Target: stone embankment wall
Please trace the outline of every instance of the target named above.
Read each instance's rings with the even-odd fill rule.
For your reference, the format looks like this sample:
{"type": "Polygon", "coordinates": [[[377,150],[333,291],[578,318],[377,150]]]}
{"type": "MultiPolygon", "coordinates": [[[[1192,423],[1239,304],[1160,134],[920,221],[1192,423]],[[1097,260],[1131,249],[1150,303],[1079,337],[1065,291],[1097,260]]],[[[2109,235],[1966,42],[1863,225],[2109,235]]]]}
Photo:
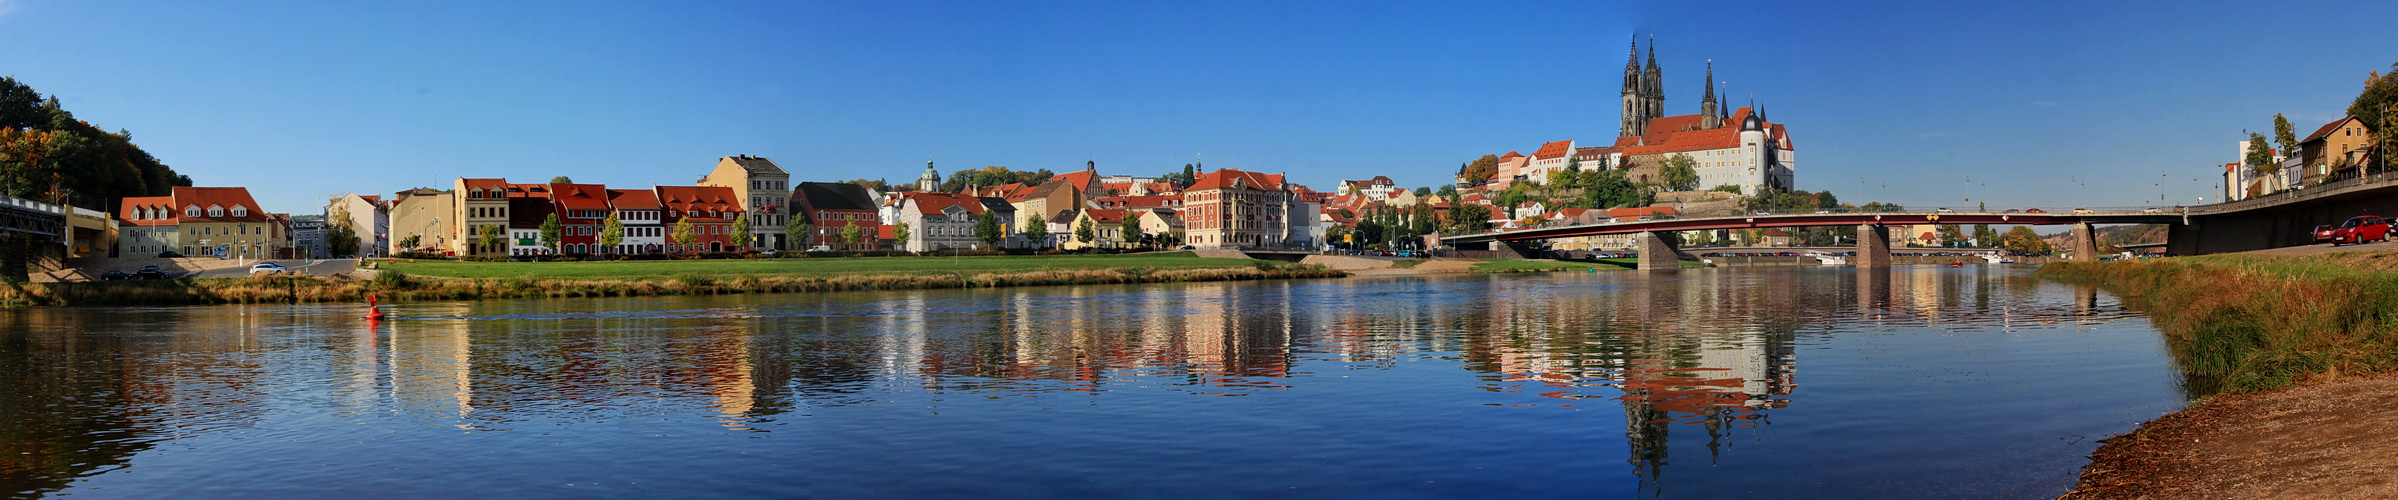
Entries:
{"type": "MultiPolygon", "coordinates": [[[[34,282],[95,281],[104,273],[112,270],[131,273],[144,266],[155,265],[171,275],[209,270],[244,267],[244,261],[236,259],[209,258],[88,258],[70,259],[66,261],[67,268],[35,273],[31,276],[34,282]]],[[[252,258],[248,263],[255,263],[260,261],[252,258]]]]}

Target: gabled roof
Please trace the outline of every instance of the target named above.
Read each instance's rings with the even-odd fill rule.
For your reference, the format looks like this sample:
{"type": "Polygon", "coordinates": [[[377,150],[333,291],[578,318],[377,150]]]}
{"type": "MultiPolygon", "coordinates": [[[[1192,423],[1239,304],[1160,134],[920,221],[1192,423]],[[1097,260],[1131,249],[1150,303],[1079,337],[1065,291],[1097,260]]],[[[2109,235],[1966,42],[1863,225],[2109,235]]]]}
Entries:
{"type": "Polygon", "coordinates": [[[540,198],[546,198],[550,196],[549,185],[544,183],[512,183],[506,185],[507,196],[513,198],[521,197],[540,198]]]}
{"type": "Polygon", "coordinates": [[[2316,131],[2299,142],[2306,143],[2324,139],[2343,124],[2357,119],[2352,116],[2345,116],[2342,118],[2329,123],[2321,127],[2316,131]]]}
{"type": "Polygon", "coordinates": [[[267,212],[255,202],[245,187],[196,187],[178,186],[172,188],[171,198],[177,211],[190,206],[202,207],[203,211],[199,217],[189,217],[179,212],[174,215],[179,223],[230,222],[263,222],[267,220],[267,212]],[[222,216],[210,218],[205,209],[211,206],[222,207],[222,216]],[[243,216],[233,216],[235,207],[242,207],[245,212],[243,216]]]}
{"type": "Polygon", "coordinates": [[[1200,174],[1188,190],[1218,189],[1234,187],[1248,189],[1283,190],[1283,176],[1279,174],[1266,174],[1230,169],[1221,169],[1214,172],[1200,174]]]}
{"type": "Polygon", "coordinates": [[[1572,150],[1573,141],[1567,140],[1544,143],[1532,156],[1536,159],[1547,159],[1560,158],[1564,156],[1572,150]]]}
{"type": "Polygon", "coordinates": [[[1014,207],[1007,199],[1000,197],[987,197],[976,197],[986,210],[1004,212],[1014,212],[1014,207]]]}
{"type": "Polygon", "coordinates": [[[747,155],[724,156],[721,161],[729,161],[753,175],[764,174],[783,174],[788,175],[786,171],[767,158],[747,155]]]}
{"type": "Polygon", "coordinates": [[[147,226],[176,225],[181,214],[181,210],[171,196],[154,196],[150,197],[132,197],[124,198],[116,215],[120,225],[147,226]],[[157,212],[163,212],[162,217],[146,217],[140,220],[133,219],[133,215],[140,209],[147,209],[157,212]]]}
{"type": "Polygon", "coordinates": [[[1088,209],[1081,212],[1091,218],[1096,223],[1104,224],[1111,223],[1121,223],[1127,215],[1131,213],[1131,210],[1121,209],[1088,209]]]}
{"type": "Polygon", "coordinates": [[[1641,207],[1609,209],[1605,212],[1612,218],[1635,218],[1643,216],[1678,215],[1678,211],[1672,207],[1660,206],[1656,207],[1641,207]]]}
{"type": "Polygon", "coordinates": [[[608,203],[608,189],[599,184],[561,184],[550,184],[553,201],[566,210],[591,210],[606,211],[610,209],[608,203]]]}
{"type": "Polygon", "coordinates": [[[460,182],[465,188],[472,189],[480,188],[486,190],[505,190],[507,183],[505,179],[499,178],[480,179],[476,178],[460,178],[460,182]]]}
{"type": "Polygon", "coordinates": [[[661,210],[663,207],[653,191],[633,189],[608,189],[610,205],[617,210],[661,210]]]}
{"type": "Polygon", "coordinates": [[[964,209],[967,214],[978,215],[984,212],[986,208],[979,198],[949,193],[915,192],[908,195],[905,200],[915,203],[919,214],[933,214],[942,213],[951,207],[958,207],[964,209]]]}
{"type": "Polygon", "coordinates": [[[877,209],[877,205],[864,186],[847,183],[800,182],[794,191],[794,197],[801,205],[813,210],[829,210],[872,211],[877,209]]]}
{"type": "Polygon", "coordinates": [[[1078,189],[1089,190],[1096,179],[1096,171],[1087,169],[1060,174],[1057,174],[1052,177],[1052,182],[1059,181],[1065,181],[1070,185],[1077,187],[1078,189]]]}
{"type": "Polygon", "coordinates": [[[665,209],[683,214],[679,216],[670,216],[665,219],[692,218],[696,222],[729,222],[738,216],[742,209],[736,194],[732,188],[719,186],[657,186],[653,189],[665,209]],[[718,212],[720,217],[708,217],[703,215],[710,211],[718,212]],[[695,217],[694,213],[703,214],[695,217]]]}
{"type": "Polygon", "coordinates": [[[1071,180],[1060,177],[1054,177],[1049,181],[1044,183],[1027,193],[1026,198],[1043,198],[1053,194],[1060,189],[1074,189],[1079,192],[1086,189],[1085,185],[1076,183],[1071,180]]]}
{"type": "Polygon", "coordinates": [[[1502,160],[1510,158],[1514,158],[1523,157],[1521,153],[1515,151],[1511,151],[1506,154],[1499,157],[1502,160]]]}

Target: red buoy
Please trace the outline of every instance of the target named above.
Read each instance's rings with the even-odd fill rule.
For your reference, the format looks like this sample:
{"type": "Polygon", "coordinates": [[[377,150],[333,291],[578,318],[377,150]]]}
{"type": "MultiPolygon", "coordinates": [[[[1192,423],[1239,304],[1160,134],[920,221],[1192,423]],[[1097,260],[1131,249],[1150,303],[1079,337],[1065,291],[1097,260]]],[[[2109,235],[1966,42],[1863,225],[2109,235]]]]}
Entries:
{"type": "Polygon", "coordinates": [[[363,318],[371,321],[383,319],[384,315],[379,311],[376,296],[370,294],[368,298],[369,306],[369,310],[363,318]]]}

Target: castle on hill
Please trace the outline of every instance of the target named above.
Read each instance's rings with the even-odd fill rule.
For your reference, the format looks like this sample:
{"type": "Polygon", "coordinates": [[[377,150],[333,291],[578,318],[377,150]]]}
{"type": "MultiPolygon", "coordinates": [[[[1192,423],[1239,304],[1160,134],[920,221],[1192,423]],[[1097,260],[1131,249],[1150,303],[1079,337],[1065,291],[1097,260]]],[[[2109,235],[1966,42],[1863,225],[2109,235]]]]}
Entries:
{"type": "Polygon", "coordinates": [[[1693,161],[1701,190],[1734,185],[1745,195],[1755,195],[1763,189],[1794,189],[1795,148],[1783,124],[1770,121],[1755,104],[1730,110],[1718,99],[1711,62],[1707,66],[1704,90],[1697,114],[1666,116],[1663,70],[1657,62],[1653,40],[1644,63],[1636,38],[1624,72],[1618,136],[1609,145],[1578,145],[1572,140],[1545,143],[1529,157],[1513,151],[1501,158],[1496,173],[1480,182],[1502,188],[1518,180],[1544,184],[1552,171],[1601,166],[1623,170],[1633,182],[1657,182],[1666,159],[1687,154],[1693,161]]]}

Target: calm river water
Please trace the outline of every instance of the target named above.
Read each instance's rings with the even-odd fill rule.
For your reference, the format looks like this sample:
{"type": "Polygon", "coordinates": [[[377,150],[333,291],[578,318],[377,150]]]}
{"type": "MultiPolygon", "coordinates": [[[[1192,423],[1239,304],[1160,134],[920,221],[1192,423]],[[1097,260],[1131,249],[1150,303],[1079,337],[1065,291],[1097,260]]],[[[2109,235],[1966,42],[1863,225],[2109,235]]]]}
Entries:
{"type": "Polygon", "coordinates": [[[310,305],[0,310],[0,496],[225,497],[925,497],[2049,497],[2069,489],[2097,440],[2179,407],[2187,396],[2153,326],[2103,292],[2029,277],[2024,269],[1905,267],[1865,275],[1851,268],[1747,268],[1646,276],[1634,272],[812,294],[396,304],[378,328],[355,322],[359,307],[310,305]]]}

